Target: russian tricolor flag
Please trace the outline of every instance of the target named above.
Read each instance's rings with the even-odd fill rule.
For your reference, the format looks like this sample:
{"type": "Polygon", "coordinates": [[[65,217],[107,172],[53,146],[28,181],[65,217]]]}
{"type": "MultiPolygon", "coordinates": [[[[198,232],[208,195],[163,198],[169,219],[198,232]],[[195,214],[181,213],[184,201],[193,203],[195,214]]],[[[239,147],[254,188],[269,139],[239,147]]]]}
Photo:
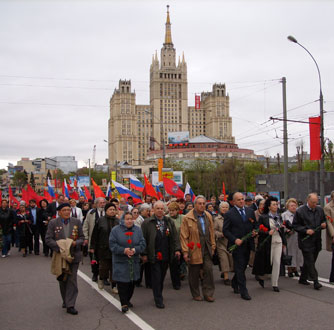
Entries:
{"type": "Polygon", "coordinates": [[[50,181],[50,178],[48,178],[48,191],[49,195],[53,198],[55,198],[55,193],[50,181]]]}
{"type": "Polygon", "coordinates": [[[143,192],[144,188],[144,186],[139,179],[137,179],[134,175],[130,175],[130,188],[137,191],[143,192]]]}
{"type": "Polygon", "coordinates": [[[120,195],[126,199],[130,196],[133,197],[133,201],[136,203],[142,203],[142,202],[141,198],[121,184],[117,182],[112,180],[112,182],[119,193],[120,195]]]}
{"type": "Polygon", "coordinates": [[[188,182],[187,182],[185,190],[184,197],[184,199],[186,195],[189,194],[191,195],[191,199],[193,203],[196,197],[191,188],[188,182]]]}
{"type": "Polygon", "coordinates": [[[87,200],[86,196],[84,192],[81,188],[82,187],[78,187],[79,196],[81,196],[85,197],[85,200],[87,200]]]}
{"type": "Polygon", "coordinates": [[[67,185],[66,180],[64,177],[63,188],[63,195],[66,197],[70,199],[69,191],[67,185]]]}
{"type": "Polygon", "coordinates": [[[112,197],[112,193],[110,183],[109,181],[108,184],[106,193],[106,197],[112,197]]]}

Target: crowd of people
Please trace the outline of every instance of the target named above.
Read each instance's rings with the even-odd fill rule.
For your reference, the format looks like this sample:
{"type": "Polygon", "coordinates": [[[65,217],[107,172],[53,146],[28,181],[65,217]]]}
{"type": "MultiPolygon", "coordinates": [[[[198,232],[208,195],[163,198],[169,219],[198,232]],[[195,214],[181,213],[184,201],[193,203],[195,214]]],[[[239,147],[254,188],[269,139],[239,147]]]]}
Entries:
{"type": "Polygon", "coordinates": [[[300,285],[310,285],[312,281],[314,289],[319,290],[322,286],[318,280],[318,275],[315,265],[318,255],[322,248],[321,229],[327,229],[327,250],[333,253],[329,281],[334,285],[334,190],[330,201],[323,209],[318,204],[318,195],[314,193],[309,194],[305,204],[301,205],[293,198],[288,199],[282,209],[276,197],[258,195],[253,199],[238,192],[225,196],[221,194],[217,200],[213,195],[209,201],[201,194],[194,199],[188,194],[182,199],[166,197],[164,201],[146,195],[144,202],[135,204],[131,196],[127,198],[98,198],[93,202],[86,202],[83,196],[77,201],[73,199],[69,200],[62,194],[50,204],[44,199],[37,204],[33,198],[27,206],[22,200],[18,208],[10,208],[6,199],[2,199],[0,211],[0,241],[3,258],[9,257],[11,248],[17,247],[24,257],[40,254],[40,240],[41,238],[44,257],[52,257],[52,273],[57,276],[64,308],[71,314],[76,315],[75,303],[78,294],[77,273],[82,256],[90,256],[92,281],[96,282],[100,291],[110,286],[112,293],[119,295],[122,313],[126,313],[133,306],[131,301],[135,288],[143,285],[152,290],[155,306],[160,309],[164,308],[163,290],[165,277],[169,267],[172,285],[175,290],[180,290],[182,281],[187,277],[192,298],[196,301],[214,302],[215,285],[213,267],[218,264],[223,284],[232,288],[233,292],[245,300],[251,300],[246,283],[245,272],[248,266],[262,288],[270,275],[273,292],[279,292],[279,276],[287,273],[288,277],[299,277],[300,285]]]}

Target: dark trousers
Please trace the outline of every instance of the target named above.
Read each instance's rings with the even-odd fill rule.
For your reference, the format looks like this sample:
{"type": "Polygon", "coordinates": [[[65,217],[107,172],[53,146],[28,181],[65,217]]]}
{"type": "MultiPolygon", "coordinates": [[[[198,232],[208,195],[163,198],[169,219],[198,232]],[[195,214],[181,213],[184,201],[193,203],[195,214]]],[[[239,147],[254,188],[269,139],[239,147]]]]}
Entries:
{"type": "Polygon", "coordinates": [[[44,226],[41,230],[41,232],[40,233],[43,244],[43,254],[46,256],[48,256],[50,251],[52,254],[52,249],[47,245],[45,241],[45,237],[47,229],[47,226],[44,226]]]}
{"type": "Polygon", "coordinates": [[[332,259],[331,268],[329,280],[330,282],[334,282],[334,248],[332,247],[333,252],[332,253],[332,259]]]}
{"type": "Polygon", "coordinates": [[[99,276],[101,280],[106,280],[110,279],[111,282],[112,278],[112,259],[102,259],[100,260],[99,261],[99,276]]]}
{"type": "Polygon", "coordinates": [[[151,278],[151,282],[154,298],[156,304],[162,304],[163,302],[163,295],[162,297],[163,285],[164,281],[168,267],[168,262],[166,261],[157,261],[154,263],[150,263],[151,278]]]}
{"type": "Polygon", "coordinates": [[[128,305],[132,297],[134,290],[135,284],[132,280],[132,282],[117,282],[117,286],[118,292],[120,298],[121,306],[128,305]]]}
{"type": "Polygon", "coordinates": [[[31,226],[33,238],[34,243],[33,241],[34,251],[35,253],[39,253],[39,249],[40,241],[39,243],[40,230],[38,226],[37,225],[33,225],[31,226]]]}
{"type": "MultiPolygon", "coordinates": [[[[93,274],[94,275],[98,276],[99,272],[99,265],[95,263],[96,264],[92,264],[91,262],[91,270],[93,274]]],[[[94,254],[90,252],[89,253],[90,261],[94,260],[93,259],[94,254]]]]}
{"type": "Polygon", "coordinates": [[[170,265],[170,274],[173,287],[174,288],[178,288],[181,286],[181,282],[180,275],[181,274],[180,267],[180,259],[179,259],[176,257],[175,256],[171,264],[170,265]]]}
{"type": "Polygon", "coordinates": [[[203,264],[189,264],[188,275],[189,285],[192,296],[196,297],[200,296],[199,281],[200,283],[201,269],[203,273],[202,287],[203,297],[213,297],[215,286],[214,287],[213,270],[213,265],[211,257],[206,246],[204,253],[203,264]]]}
{"type": "Polygon", "coordinates": [[[320,252],[316,250],[314,251],[306,251],[302,250],[303,257],[304,259],[303,268],[301,273],[300,280],[307,280],[309,279],[316,282],[318,281],[318,273],[315,267],[315,264],[319,253],[320,252]]]}
{"type": "Polygon", "coordinates": [[[248,248],[243,246],[239,246],[233,253],[234,271],[235,273],[233,278],[232,279],[232,287],[238,289],[239,289],[241,295],[245,295],[249,293],[246,287],[246,279],[245,272],[249,260],[250,252],[248,248]]]}
{"type": "Polygon", "coordinates": [[[63,302],[67,308],[76,306],[75,305],[76,299],[78,294],[77,281],[77,273],[79,265],[78,263],[74,263],[70,265],[71,273],[67,277],[66,281],[59,281],[60,290],[63,301],[63,302]]]}
{"type": "Polygon", "coordinates": [[[152,265],[148,262],[147,262],[143,264],[145,279],[145,284],[146,288],[152,288],[151,278],[151,274],[150,265],[152,265]]]}

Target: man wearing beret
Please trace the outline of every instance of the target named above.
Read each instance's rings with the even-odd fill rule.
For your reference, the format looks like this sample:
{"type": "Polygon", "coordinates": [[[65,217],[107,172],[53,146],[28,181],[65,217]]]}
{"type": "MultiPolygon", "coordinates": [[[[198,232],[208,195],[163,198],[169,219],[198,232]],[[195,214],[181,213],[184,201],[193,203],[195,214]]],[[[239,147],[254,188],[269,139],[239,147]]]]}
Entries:
{"type": "Polygon", "coordinates": [[[69,203],[64,203],[57,206],[58,216],[56,219],[52,219],[49,223],[47,232],[45,238],[46,243],[54,252],[61,252],[57,241],[69,238],[73,240],[70,250],[73,258],[73,261],[69,264],[70,274],[67,274],[66,279],[61,278],[57,278],[59,281],[60,290],[63,301],[62,307],[67,309],[67,313],[74,315],[78,314],[78,312],[75,308],[75,304],[78,293],[77,282],[77,274],[79,263],[81,260],[81,246],[84,241],[84,237],[80,220],[75,218],[71,217],[71,207],[69,203]]]}

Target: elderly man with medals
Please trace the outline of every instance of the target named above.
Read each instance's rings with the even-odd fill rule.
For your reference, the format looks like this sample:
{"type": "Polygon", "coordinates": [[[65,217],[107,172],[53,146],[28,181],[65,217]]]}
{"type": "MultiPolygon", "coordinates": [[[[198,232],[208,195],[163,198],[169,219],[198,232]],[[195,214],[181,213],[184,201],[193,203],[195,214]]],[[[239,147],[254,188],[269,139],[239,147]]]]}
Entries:
{"type": "Polygon", "coordinates": [[[46,244],[56,253],[53,253],[51,269],[52,273],[56,275],[59,282],[60,290],[63,302],[62,307],[67,309],[67,313],[74,315],[78,314],[78,312],[75,308],[75,304],[78,293],[77,282],[77,274],[79,263],[81,260],[81,246],[84,241],[84,237],[80,220],[75,218],[71,217],[71,207],[69,203],[64,203],[57,206],[58,217],[50,221],[45,238],[46,244]]]}

